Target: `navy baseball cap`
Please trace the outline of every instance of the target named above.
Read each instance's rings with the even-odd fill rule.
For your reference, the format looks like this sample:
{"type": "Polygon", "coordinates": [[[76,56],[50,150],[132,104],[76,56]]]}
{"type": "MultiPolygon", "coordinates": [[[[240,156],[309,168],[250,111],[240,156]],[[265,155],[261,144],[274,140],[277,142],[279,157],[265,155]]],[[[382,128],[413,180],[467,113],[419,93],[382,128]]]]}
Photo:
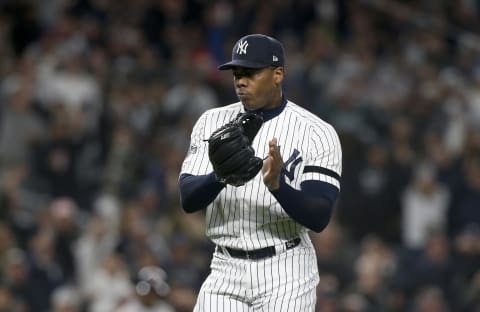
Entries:
{"type": "Polygon", "coordinates": [[[237,41],[232,50],[232,60],[218,67],[219,70],[227,70],[239,66],[239,67],[254,68],[263,68],[273,66],[284,67],[285,54],[283,45],[276,38],[261,34],[252,34],[243,37],[237,41]]]}

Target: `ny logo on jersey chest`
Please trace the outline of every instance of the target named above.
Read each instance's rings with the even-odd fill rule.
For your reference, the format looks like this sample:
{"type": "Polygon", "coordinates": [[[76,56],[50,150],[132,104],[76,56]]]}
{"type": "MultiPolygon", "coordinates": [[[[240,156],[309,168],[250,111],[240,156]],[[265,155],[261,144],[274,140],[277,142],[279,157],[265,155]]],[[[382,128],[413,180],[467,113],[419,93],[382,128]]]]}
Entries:
{"type": "Polygon", "coordinates": [[[300,152],[296,149],[295,148],[291,156],[285,161],[283,169],[285,173],[285,174],[289,179],[291,182],[294,178],[295,170],[299,163],[303,160],[301,156],[299,158],[300,152]]]}

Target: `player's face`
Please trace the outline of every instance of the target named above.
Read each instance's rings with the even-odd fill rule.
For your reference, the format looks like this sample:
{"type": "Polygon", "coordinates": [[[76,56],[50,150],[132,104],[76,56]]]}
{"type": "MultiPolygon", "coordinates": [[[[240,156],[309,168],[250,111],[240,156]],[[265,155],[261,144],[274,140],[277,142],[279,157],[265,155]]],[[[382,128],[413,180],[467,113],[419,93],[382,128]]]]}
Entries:
{"type": "Polygon", "coordinates": [[[240,67],[236,67],[232,70],[234,79],[234,84],[237,96],[247,110],[266,109],[273,108],[281,104],[281,83],[283,79],[283,68],[279,67],[270,67],[258,69],[240,67]]]}

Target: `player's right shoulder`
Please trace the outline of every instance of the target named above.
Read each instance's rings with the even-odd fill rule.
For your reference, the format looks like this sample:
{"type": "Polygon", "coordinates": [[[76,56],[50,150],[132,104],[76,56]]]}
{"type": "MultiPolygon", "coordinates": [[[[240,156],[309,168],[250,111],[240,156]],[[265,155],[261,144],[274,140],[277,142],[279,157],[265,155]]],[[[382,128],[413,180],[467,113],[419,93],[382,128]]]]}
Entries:
{"type": "Polygon", "coordinates": [[[229,121],[235,117],[243,110],[243,106],[240,101],[236,103],[230,104],[225,106],[213,108],[206,111],[202,114],[199,120],[203,120],[204,123],[209,124],[219,124],[221,125],[229,121]]]}
{"type": "Polygon", "coordinates": [[[241,111],[242,111],[243,106],[242,106],[241,102],[237,102],[231,104],[220,107],[212,108],[204,112],[203,116],[210,116],[225,115],[229,115],[233,113],[237,113],[241,111]]]}
{"type": "Polygon", "coordinates": [[[243,110],[243,106],[240,101],[236,103],[230,104],[222,107],[218,107],[207,110],[201,115],[195,124],[194,129],[196,132],[200,132],[207,136],[214,131],[214,130],[228,122],[234,118],[243,110]]]}

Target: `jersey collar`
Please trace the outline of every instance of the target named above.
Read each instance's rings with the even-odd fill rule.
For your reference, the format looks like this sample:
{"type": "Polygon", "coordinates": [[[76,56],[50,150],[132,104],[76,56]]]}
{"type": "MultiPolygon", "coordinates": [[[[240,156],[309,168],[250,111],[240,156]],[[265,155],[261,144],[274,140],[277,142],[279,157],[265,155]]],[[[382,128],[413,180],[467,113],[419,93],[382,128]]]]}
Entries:
{"type": "Polygon", "coordinates": [[[280,106],[270,109],[264,109],[252,110],[251,112],[258,114],[260,114],[263,118],[264,122],[265,122],[277,116],[283,111],[286,106],[287,102],[287,100],[283,94],[282,95],[282,102],[280,106]]]}

